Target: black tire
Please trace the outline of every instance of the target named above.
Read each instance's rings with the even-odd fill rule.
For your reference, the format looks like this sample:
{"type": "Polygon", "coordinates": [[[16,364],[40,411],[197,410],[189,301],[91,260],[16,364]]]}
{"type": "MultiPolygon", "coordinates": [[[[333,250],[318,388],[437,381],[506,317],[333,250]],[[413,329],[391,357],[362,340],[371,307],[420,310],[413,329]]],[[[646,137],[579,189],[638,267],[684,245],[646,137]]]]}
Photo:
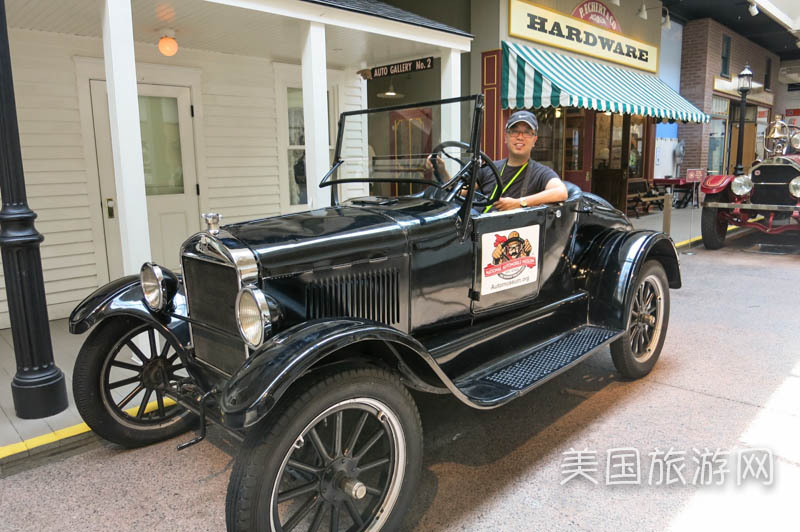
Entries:
{"type": "MultiPolygon", "coordinates": [[[[702,240],[705,248],[711,250],[719,249],[723,247],[727,231],[728,222],[720,215],[720,209],[715,207],[708,207],[704,206],[702,209],[701,220],[701,230],[702,240]]],[[[706,201],[720,201],[723,199],[720,194],[706,196],[706,201]]]]}
{"type": "Polygon", "coordinates": [[[378,368],[358,368],[320,376],[301,384],[296,394],[283,400],[284,408],[272,414],[248,433],[231,474],[226,498],[226,523],[229,532],[259,531],[310,530],[336,531],[396,530],[400,528],[421,476],[422,452],[422,427],[415,403],[396,375],[378,368]],[[316,529],[324,521],[327,525],[316,529]]]}
{"type": "Polygon", "coordinates": [[[76,359],[73,377],[73,394],[78,411],[89,427],[103,438],[126,447],[138,447],[173,437],[186,431],[197,418],[192,413],[170,401],[154,384],[159,372],[166,372],[173,383],[179,377],[174,374],[183,368],[175,346],[152,326],[141,321],[122,318],[113,318],[104,321],[95,328],[84,343],[76,359]],[[148,342],[148,348],[140,349],[132,340],[137,336],[148,342]]]}
{"type": "Polygon", "coordinates": [[[652,260],[644,264],[637,278],[631,301],[625,334],[611,344],[612,359],[617,370],[625,377],[631,379],[641,378],[649,373],[658,359],[665,339],[669,320],[670,301],[668,280],[663,267],[658,261],[652,260]]]}

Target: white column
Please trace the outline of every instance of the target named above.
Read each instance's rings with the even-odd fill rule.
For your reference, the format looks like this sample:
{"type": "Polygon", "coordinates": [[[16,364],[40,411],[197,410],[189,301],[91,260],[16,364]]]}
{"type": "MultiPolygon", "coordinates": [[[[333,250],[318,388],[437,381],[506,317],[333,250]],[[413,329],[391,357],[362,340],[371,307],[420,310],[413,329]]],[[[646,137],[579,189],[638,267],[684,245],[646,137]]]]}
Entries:
{"type": "Polygon", "coordinates": [[[318,184],[330,168],[328,107],[327,100],[327,74],[325,40],[325,25],[315,22],[309,22],[306,28],[303,41],[302,64],[302,79],[306,157],[305,157],[308,199],[311,208],[318,208],[330,205],[331,187],[320,188],[318,184]]]}
{"type": "MultiPolygon", "coordinates": [[[[441,62],[441,98],[443,99],[461,96],[461,53],[458,49],[442,49],[441,62]]],[[[464,104],[447,104],[442,106],[441,141],[456,140],[467,140],[462,138],[460,127],[461,119],[461,110],[464,104]]],[[[451,175],[459,169],[455,161],[445,158],[448,171],[451,175]]]]}
{"type": "Polygon", "coordinates": [[[131,9],[130,0],[106,0],[103,21],[103,39],[112,147],[117,198],[116,211],[120,226],[123,270],[126,275],[138,273],[143,262],[151,260],[151,256],[141,141],[131,9]]]}

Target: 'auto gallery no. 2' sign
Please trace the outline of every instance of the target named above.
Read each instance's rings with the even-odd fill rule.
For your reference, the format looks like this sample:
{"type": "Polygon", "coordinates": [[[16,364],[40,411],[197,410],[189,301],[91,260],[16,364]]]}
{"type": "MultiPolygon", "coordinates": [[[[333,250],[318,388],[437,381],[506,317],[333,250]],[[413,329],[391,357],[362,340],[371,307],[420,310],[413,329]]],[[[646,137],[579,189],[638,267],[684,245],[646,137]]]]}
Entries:
{"type": "Polygon", "coordinates": [[[651,72],[657,72],[658,47],[627,37],[619,32],[619,24],[605,5],[597,1],[585,1],[577,7],[572,16],[537,5],[525,0],[509,0],[509,35],[523,39],[622,64],[631,67],[651,72]]]}

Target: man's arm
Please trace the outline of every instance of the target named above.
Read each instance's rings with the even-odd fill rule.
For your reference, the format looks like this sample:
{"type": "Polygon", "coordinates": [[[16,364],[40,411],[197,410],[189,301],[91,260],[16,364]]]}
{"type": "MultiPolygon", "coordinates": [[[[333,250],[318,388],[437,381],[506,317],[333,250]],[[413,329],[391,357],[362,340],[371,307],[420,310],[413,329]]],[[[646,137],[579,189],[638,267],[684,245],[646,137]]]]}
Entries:
{"type": "Polygon", "coordinates": [[[530,195],[519,198],[513,198],[503,197],[497,200],[494,205],[499,211],[521,208],[521,201],[524,198],[528,206],[533,206],[548,203],[553,203],[565,201],[568,196],[566,185],[557,177],[553,177],[547,183],[543,191],[530,195]]]}

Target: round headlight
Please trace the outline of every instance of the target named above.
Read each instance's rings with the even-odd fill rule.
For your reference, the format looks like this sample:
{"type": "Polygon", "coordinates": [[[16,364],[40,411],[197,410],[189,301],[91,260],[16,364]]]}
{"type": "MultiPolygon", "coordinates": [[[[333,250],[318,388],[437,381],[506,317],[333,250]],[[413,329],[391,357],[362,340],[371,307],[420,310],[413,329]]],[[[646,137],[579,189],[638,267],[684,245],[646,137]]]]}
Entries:
{"type": "Polygon", "coordinates": [[[800,175],[791,180],[789,184],[789,188],[790,194],[796,198],[800,199],[800,175]]]}
{"type": "Polygon", "coordinates": [[[791,135],[790,140],[790,144],[793,149],[793,150],[800,151],[800,131],[798,131],[791,135]]]}
{"type": "Polygon", "coordinates": [[[731,189],[735,195],[739,196],[743,196],[749,194],[753,187],[752,179],[747,175],[742,175],[735,177],[731,184],[731,189]]]}
{"type": "Polygon", "coordinates": [[[269,306],[263,293],[259,289],[251,287],[245,287],[238,293],[236,301],[236,315],[237,323],[241,337],[247,344],[254,348],[259,347],[263,342],[271,327],[269,306]]]}
{"type": "Polygon", "coordinates": [[[149,308],[154,311],[159,311],[163,309],[167,301],[166,286],[164,275],[160,267],[151,263],[144,263],[140,272],[140,280],[145,300],[149,308]]]}

